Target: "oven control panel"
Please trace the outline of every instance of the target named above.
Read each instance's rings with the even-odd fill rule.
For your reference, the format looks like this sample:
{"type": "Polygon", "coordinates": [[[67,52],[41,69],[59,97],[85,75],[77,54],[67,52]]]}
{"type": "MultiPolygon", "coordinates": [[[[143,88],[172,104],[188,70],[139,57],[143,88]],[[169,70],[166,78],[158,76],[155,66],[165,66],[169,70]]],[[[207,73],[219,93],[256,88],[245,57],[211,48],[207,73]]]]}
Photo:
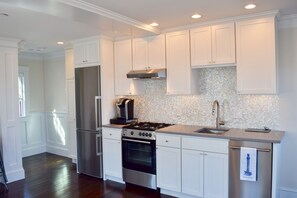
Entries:
{"type": "Polygon", "coordinates": [[[128,137],[142,139],[146,139],[155,140],[156,138],[155,132],[153,131],[148,131],[133,129],[123,129],[122,132],[122,137],[128,137]]]}

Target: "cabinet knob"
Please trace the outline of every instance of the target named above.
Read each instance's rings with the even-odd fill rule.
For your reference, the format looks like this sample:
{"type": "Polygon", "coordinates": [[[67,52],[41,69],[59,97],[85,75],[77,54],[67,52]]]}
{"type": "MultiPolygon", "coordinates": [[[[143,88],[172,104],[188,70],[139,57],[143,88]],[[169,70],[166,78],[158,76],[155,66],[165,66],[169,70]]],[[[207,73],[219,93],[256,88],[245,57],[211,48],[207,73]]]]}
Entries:
{"type": "Polygon", "coordinates": [[[167,139],[165,142],[169,142],[167,139]]]}
{"type": "Polygon", "coordinates": [[[111,132],[109,135],[112,136],[111,132]]]}
{"type": "Polygon", "coordinates": [[[209,64],[212,64],[213,62],[214,61],[209,61],[209,64]]]}

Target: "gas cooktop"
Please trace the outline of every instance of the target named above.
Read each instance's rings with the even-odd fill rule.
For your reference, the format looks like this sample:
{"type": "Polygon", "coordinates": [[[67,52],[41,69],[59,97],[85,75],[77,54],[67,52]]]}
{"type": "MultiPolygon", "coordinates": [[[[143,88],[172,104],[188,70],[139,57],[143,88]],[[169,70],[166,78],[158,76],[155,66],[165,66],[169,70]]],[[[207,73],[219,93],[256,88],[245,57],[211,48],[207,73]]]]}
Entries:
{"type": "Polygon", "coordinates": [[[144,122],[137,122],[123,127],[122,133],[122,137],[126,137],[133,138],[151,140],[155,140],[156,134],[155,135],[155,130],[170,126],[173,124],[160,123],[144,122]]]}
{"type": "Polygon", "coordinates": [[[132,124],[131,124],[124,127],[123,128],[129,129],[133,129],[149,131],[155,131],[155,130],[170,126],[173,124],[161,123],[145,122],[137,122],[132,124]]]}

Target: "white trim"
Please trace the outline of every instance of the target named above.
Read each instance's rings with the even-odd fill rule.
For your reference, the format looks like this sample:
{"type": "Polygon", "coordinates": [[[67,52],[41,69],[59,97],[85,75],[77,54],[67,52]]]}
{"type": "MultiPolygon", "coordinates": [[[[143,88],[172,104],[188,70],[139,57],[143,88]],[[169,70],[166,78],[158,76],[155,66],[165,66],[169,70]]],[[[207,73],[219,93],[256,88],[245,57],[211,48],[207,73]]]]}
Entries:
{"type": "Polygon", "coordinates": [[[30,98],[29,83],[30,83],[29,80],[29,72],[30,68],[26,66],[19,66],[19,71],[17,72],[22,73],[24,73],[25,87],[25,117],[27,117],[30,111],[30,98]]]}
{"type": "Polygon", "coordinates": [[[280,176],[279,178],[280,168],[280,157],[281,145],[278,143],[274,143],[273,146],[273,154],[272,160],[273,158],[272,167],[272,193],[271,198],[279,198],[280,196],[279,184],[280,176]]]}
{"type": "Polygon", "coordinates": [[[69,158],[69,150],[61,147],[51,145],[47,144],[46,147],[46,152],[62,156],[69,158]]]}
{"type": "Polygon", "coordinates": [[[8,172],[6,172],[7,178],[9,179],[8,183],[9,183],[20,180],[25,178],[25,172],[23,168],[17,170],[15,170],[8,172]]]}
{"type": "Polygon", "coordinates": [[[90,41],[99,40],[99,44],[101,39],[112,41],[113,41],[115,40],[111,37],[101,35],[97,35],[95,36],[87,37],[79,39],[73,40],[70,42],[73,44],[82,43],[90,41]]]}
{"type": "Polygon", "coordinates": [[[296,29],[297,25],[297,14],[293,14],[295,15],[287,15],[283,16],[279,19],[278,28],[279,29],[291,28],[295,27],[296,29]]]}
{"type": "Polygon", "coordinates": [[[198,23],[187,25],[171,28],[162,30],[161,33],[165,33],[178,31],[190,29],[203,26],[207,26],[224,23],[235,22],[241,21],[243,20],[260,18],[267,17],[277,17],[279,13],[279,11],[277,10],[274,10],[270,11],[258,13],[246,15],[242,15],[238,16],[225,18],[211,21],[201,22],[203,23],[198,23]]]}
{"type": "Polygon", "coordinates": [[[35,146],[28,148],[26,148],[22,150],[22,156],[23,158],[26,157],[38,154],[45,153],[46,151],[46,145],[37,145],[39,146],[35,146]]]}
{"type": "Polygon", "coordinates": [[[75,7],[94,13],[111,19],[128,24],[141,29],[154,33],[159,34],[160,32],[160,30],[149,25],[136,20],[128,17],[106,9],[87,2],[82,0],[56,0],[59,2],[75,7]]]}
{"type": "Polygon", "coordinates": [[[0,46],[2,47],[17,48],[18,48],[18,44],[21,40],[20,39],[8,38],[4,37],[0,37],[0,46]]]}

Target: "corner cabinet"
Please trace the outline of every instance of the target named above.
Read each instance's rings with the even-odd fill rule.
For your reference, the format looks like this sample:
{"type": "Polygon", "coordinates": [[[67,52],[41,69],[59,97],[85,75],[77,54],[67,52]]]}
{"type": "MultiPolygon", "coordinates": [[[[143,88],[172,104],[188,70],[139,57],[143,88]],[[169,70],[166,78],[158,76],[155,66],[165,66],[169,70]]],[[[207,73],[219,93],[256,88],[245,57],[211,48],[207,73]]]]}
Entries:
{"type": "Polygon", "coordinates": [[[167,95],[180,95],[193,94],[196,89],[196,85],[193,81],[194,77],[193,76],[193,72],[190,65],[190,37],[189,32],[188,30],[182,31],[170,33],[166,34],[166,46],[167,68],[167,95]]]}
{"type": "Polygon", "coordinates": [[[91,66],[100,65],[100,56],[99,58],[100,50],[99,39],[96,39],[88,41],[77,42],[73,45],[74,51],[74,61],[75,67],[82,67],[91,66]]]}
{"type": "Polygon", "coordinates": [[[133,70],[138,70],[157,69],[166,68],[165,53],[165,36],[166,35],[162,34],[161,35],[149,37],[139,38],[133,39],[133,70]]]}
{"type": "Polygon", "coordinates": [[[277,70],[276,55],[276,38],[275,31],[276,33],[275,21],[275,17],[270,17],[266,18],[258,19],[236,22],[236,32],[237,40],[236,44],[237,54],[237,92],[240,94],[277,94],[277,79],[276,74],[277,70]]]}
{"type": "Polygon", "coordinates": [[[109,128],[103,127],[102,131],[103,137],[103,173],[104,171],[103,179],[105,180],[107,179],[120,182],[123,182],[122,171],[122,163],[121,142],[121,129],[109,128]]]}
{"type": "Polygon", "coordinates": [[[226,66],[235,65],[235,34],[234,23],[228,23],[226,24],[197,28],[190,30],[191,38],[191,64],[193,68],[222,66],[226,66]]]}

